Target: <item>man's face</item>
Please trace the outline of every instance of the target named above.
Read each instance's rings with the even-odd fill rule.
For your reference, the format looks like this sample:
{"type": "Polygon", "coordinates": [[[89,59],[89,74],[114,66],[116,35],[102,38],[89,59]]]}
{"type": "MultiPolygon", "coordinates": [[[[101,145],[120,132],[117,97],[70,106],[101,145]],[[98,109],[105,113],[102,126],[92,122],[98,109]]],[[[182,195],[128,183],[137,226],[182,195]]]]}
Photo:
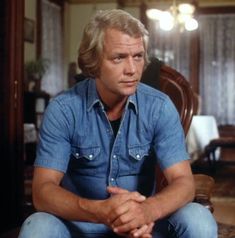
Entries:
{"type": "Polygon", "coordinates": [[[101,97],[108,98],[125,98],[130,95],[132,95],[136,91],[137,85],[140,80],[142,73],[144,65],[144,54],[145,52],[142,37],[138,38],[134,38],[120,31],[113,29],[107,29],[104,36],[104,50],[101,65],[99,77],[96,78],[96,82],[98,91],[101,97]]]}

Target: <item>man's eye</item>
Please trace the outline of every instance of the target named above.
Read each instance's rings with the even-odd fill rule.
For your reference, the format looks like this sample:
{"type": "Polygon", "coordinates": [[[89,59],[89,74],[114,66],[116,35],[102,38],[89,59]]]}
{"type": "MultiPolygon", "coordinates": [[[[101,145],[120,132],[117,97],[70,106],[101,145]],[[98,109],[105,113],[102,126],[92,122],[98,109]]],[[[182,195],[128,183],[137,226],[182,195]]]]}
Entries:
{"type": "Polygon", "coordinates": [[[122,58],[121,56],[118,56],[116,57],[112,60],[116,63],[117,63],[121,62],[122,58]]]}
{"type": "Polygon", "coordinates": [[[138,54],[134,56],[134,59],[138,61],[142,60],[143,58],[143,54],[138,54]]]}

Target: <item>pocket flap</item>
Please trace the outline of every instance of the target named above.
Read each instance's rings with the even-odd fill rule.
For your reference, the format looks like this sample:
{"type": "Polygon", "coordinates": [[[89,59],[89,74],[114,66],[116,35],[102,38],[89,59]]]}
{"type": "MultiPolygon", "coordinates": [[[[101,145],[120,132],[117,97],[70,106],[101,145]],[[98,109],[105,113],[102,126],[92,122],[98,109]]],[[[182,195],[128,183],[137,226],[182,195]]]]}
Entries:
{"type": "Polygon", "coordinates": [[[73,156],[77,159],[82,158],[86,158],[88,160],[92,160],[96,158],[100,152],[100,148],[97,146],[95,147],[85,147],[87,148],[81,147],[74,147],[72,148],[72,152],[73,156]]]}
{"type": "Polygon", "coordinates": [[[142,145],[140,146],[130,147],[129,150],[129,155],[135,159],[139,161],[144,157],[149,155],[149,145],[142,145]]]}

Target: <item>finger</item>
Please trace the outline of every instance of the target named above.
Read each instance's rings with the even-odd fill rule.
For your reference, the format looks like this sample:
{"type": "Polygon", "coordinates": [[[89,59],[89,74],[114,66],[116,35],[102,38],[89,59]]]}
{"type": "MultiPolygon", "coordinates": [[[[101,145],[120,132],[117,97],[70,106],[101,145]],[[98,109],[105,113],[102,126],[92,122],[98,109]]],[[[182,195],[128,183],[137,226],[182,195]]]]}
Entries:
{"type": "MultiPolygon", "coordinates": [[[[111,223],[114,227],[114,222],[115,224],[115,225],[119,225],[124,224],[119,220],[121,216],[122,216],[129,211],[131,204],[133,201],[130,194],[126,194],[125,196],[123,195],[115,195],[118,197],[113,198],[113,199],[111,202],[114,204],[112,205],[113,209],[107,214],[108,221],[110,225],[111,223]],[[116,220],[116,223],[115,222],[116,220]]],[[[125,217],[121,217],[125,219],[125,221],[127,221],[125,217]]]]}
{"type": "Polygon", "coordinates": [[[150,222],[152,223],[148,224],[148,228],[146,232],[147,233],[151,234],[149,233],[151,233],[155,223],[154,222],[150,222]]]}
{"type": "Polygon", "coordinates": [[[119,187],[114,187],[108,186],[107,189],[107,191],[113,195],[122,194],[128,194],[132,197],[129,198],[139,202],[142,202],[147,198],[141,194],[137,192],[130,192],[127,190],[123,189],[119,187]]]}
{"type": "MultiPolygon", "coordinates": [[[[128,220],[130,221],[123,223],[124,222],[120,222],[123,224],[116,226],[112,225],[113,231],[116,233],[124,233],[129,232],[135,229],[141,225],[137,223],[135,219],[133,220],[128,220]]],[[[127,218],[120,218],[124,220],[127,218]]]]}
{"type": "Polygon", "coordinates": [[[129,192],[130,196],[130,200],[131,199],[137,202],[142,202],[146,200],[146,197],[141,194],[137,192],[129,192]]]}
{"type": "Polygon", "coordinates": [[[129,208],[129,202],[125,202],[127,203],[122,204],[122,206],[120,206],[114,210],[110,215],[109,213],[110,221],[112,221],[112,226],[115,227],[113,226],[118,226],[123,224],[129,221],[130,220],[129,216],[131,215],[128,214],[129,208]]]}
{"type": "Polygon", "coordinates": [[[125,189],[119,188],[121,187],[112,186],[108,186],[107,189],[108,192],[112,194],[117,194],[128,193],[129,191],[125,189]]]}
{"type": "Polygon", "coordinates": [[[134,192],[130,193],[130,192],[126,194],[120,194],[110,198],[113,205],[112,204],[113,209],[109,211],[108,217],[109,223],[113,224],[114,226],[118,226],[123,225],[123,222],[127,222],[131,219],[137,218],[136,217],[137,212],[136,209],[145,198],[145,197],[141,195],[141,198],[137,192],[134,192]],[[128,216],[121,217],[126,214],[128,216]],[[122,217],[122,219],[118,218],[122,217]],[[116,222],[115,223],[115,224],[112,223],[116,222]]]}
{"type": "Polygon", "coordinates": [[[148,229],[148,224],[147,226],[146,224],[142,226],[134,231],[133,236],[134,237],[140,237],[146,233],[147,233],[148,229]]]}
{"type": "Polygon", "coordinates": [[[129,192],[128,190],[115,186],[108,186],[107,189],[108,192],[114,195],[117,194],[125,194],[129,193],[132,194],[133,197],[131,198],[137,201],[140,201],[141,202],[145,200],[146,198],[146,197],[137,192],[129,192]]]}
{"type": "Polygon", "coordinates": [[[153,221],[152,223],[144,225],[141,227],[137,229],[132,230],[129,234],[129,237],[132,238],[136,237],[145,238],[152,238],[151,231],[152,233],[152,229],[154,225],[153,221]],[[142,228],[143,233],[141,234],[137,234],[135,233],[141,230],[142,228]],[[144,231],[145,227],[147,227],[146,230],[145,229],[144,231]]]}

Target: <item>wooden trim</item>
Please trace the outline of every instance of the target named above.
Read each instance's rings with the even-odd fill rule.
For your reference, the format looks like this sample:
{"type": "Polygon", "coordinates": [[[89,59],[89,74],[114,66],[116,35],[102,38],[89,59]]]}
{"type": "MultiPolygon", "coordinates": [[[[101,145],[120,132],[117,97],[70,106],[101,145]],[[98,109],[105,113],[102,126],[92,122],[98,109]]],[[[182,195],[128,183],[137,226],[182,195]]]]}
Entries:
{"type": "Polygon", "coordinates": [[[143,26],[144,24],[147,30],[148,28],[148,21],[146,13],[147,7],[146,3],[142,2],[144,3],[140,4],[139,8],[140,14],[140,20],[143,24],[143,26]]]}
{"type": "Polygon", "coordinates": [[[197,14],[200,15],[217,14],[234,14],[235,12],[235,6],[227,6],[225,7],[199,7],[197,10],[197,14]]]}
{"type": "Polygon", "coordinates": [[[36,18],[37,24],[35,25],[37,25],[36,29],[37,27],[36,42],[36,57],[39,58],[40,58],[41,54],[42,42],[41,37],[42,39],[42,30],[41,32],[42,26],[42,17],[41,4],[41,0],[37,0],[36,5],[36,18]]]}
{"type": "Polygon", "coordinates": [[[23,91],[23,30],[24,8],[24,0],[1,0],[1,11],[4,15],[4,20],[0,25],[1,32],[4,39],[1,50],[5,54],[1,58],[1,71],[3,71],[2,80],[0,80],[1,96],[2,100],[0,100],[1,115],[5,115],[1,118],[0,129],[1,133],[0,146],[1,159],[0,176],[0,185],[3,192],[1,195],[1,211],[0,215],[2,221],[1,228],[6,230],[20,224],[22,221],[23,209],[23,112],[23,99],[22,95],[23,91]]]}
{"type": "Polygon", "coordinates": [[[200,53],[199,38],[199,34],[198,30],[194,32],[193,31],[191,35],[190,46],[190,63],[189,61],[190,74],[189,81],[192,86],[194,93],[195,91],[198,95],[200,93],[199,84],[199,76],[200,58],[200,53]]]}
{"type": "Polygon", "coordinates": [[[48,0],[51,2],[62,7],[63,9],[65,2],[65,0],[48,0]]]}

